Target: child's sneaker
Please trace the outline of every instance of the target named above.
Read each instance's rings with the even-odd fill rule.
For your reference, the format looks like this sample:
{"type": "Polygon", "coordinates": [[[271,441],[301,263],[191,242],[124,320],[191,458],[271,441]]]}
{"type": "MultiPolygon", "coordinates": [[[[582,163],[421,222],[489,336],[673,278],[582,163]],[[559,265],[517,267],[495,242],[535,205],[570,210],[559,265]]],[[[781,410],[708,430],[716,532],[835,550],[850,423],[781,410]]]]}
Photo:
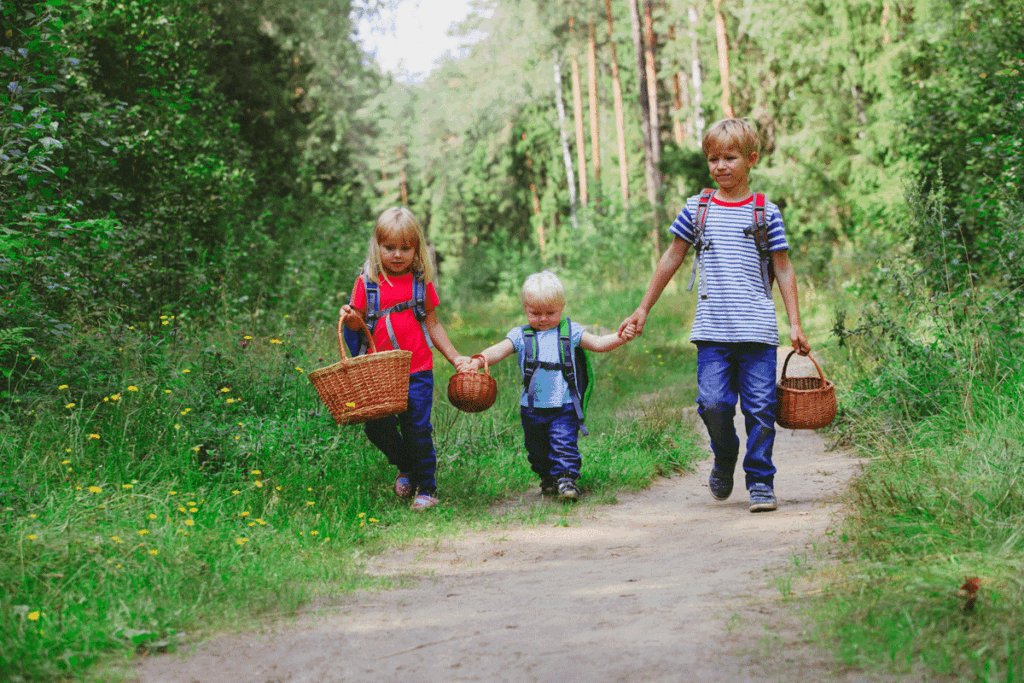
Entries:
{"type": "Polygon", "coordinates": [[[394,488],[395,495],[401,498],[410,498],[413,494],[413,490],[410,479],[410,475],[407,473],[399,473],[395,479],[394,488]]]}
{"type": "Polygon", "coordinates": [[[579,490],[574,480],[567,478],[558,479],[558,494],[561,500],[576,500],[579,496],[579,490]]]}
{"type": "Polygon", "coordinates": [[[709,487],[711,494],[715,500],[723,501],[729,498],[733,489],[733,475],[720,468],[716,465],[713,466],[709,479],[709,487]]]}
{"type": "Polygon", "coordinates": [[[436,506],[439,502],[438,498],[428,494],[419,493],[416,496],[411,506],[412,511],[422,511],[436,506]]]}
{"type": "Polygon", "coordinates": [[[559,485],[558,480],[552,477],[541,477],[540,489],[542,496],[553,496],[559,494],[559,485]]]}
{"type": "Polygon", "coordinates": [[[750,512],[754,513],[764,511],[771,511],[777,509],[777,500],[772,488],[763,483],[756,483],[751,485],[749,490],[750,496],[750,512]]]}

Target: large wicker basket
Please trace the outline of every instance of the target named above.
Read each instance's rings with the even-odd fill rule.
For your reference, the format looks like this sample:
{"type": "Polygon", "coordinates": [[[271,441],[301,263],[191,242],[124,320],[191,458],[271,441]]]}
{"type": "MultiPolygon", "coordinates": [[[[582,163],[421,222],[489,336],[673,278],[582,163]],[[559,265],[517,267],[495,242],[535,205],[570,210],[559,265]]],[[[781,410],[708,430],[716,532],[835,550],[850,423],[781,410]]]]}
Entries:
{"type": "Polygon", "coordinates": [[[350,358],[346,356],[343,334],[343,314],[339,314],[337,333],[341,361],[330,366],[312,371],[308,375],[323,403],[327,406],[336,422],[341,425],[357,424],[402,412],[407,409],[410,369],[412,352],[407,350],[392,350],[377,352],[373,337],[361,321],[361,331],[369,341],[369,350],[367,354],[350,358]]]}
{"type": "Polygon", "coordinates": [[[790,352],[785,361],[780,379],[777,385],[777,397],[778,409],[777,424],[786,429],[817,429],[829,425],[837,414],[837,404],[833,382],[825,379],[820,366],[811,354],[807,354],[818,372],[819,377],[787,377],[786,373],[789,361],[796,350],[790,352]]]}
{"type": "Polygon", "coordinates": [[[486,358],[479,354],[472,357],[481,359],[483,363],[483,372],[459,372],[451,377],[448,387],[448,399],[458,409],[465,412],[481,412],[491,407],[496,400],[497,390],[496,381],[489,374],[486,358]]]}

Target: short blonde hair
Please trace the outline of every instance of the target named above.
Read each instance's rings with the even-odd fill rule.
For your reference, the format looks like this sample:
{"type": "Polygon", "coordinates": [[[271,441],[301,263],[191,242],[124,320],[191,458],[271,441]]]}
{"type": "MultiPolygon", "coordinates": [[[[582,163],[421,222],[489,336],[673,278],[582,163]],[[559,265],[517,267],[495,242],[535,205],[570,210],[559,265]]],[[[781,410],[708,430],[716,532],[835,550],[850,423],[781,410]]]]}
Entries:
{"type": "Polygon", "coordinates": [[[529,275],[522,286],[521,296],[523,305],[564,307],[566,303],[566,297],[564,287],[558,277],[552,272],[547,270],[529,275]]]}
{"type": "Polygon", "coordinates": [[[432,281],[434,273],[429,251],[422,227],[410,210],[405,207],[394,207],[386,210],[378,217],[368,245],[367,259],[364,265],[364,270],[371,281],[379,283],[382,274],[386,277],[381,258],[380,242],[389,238],[407,242],[414,245],[416,252],[412,264],[412,272],[421,273],[425,282],[432,281]]]}
{"type": "Polygon", "coordinates": [[[702,149],[705,156],[709,156],[712,152],[723,148],[732,147],[747,157],[760,152],[760,142],[756,129],[747,119],[727,118],[718,121],[711,126],[704,136],[702,143],[702,149]]]}

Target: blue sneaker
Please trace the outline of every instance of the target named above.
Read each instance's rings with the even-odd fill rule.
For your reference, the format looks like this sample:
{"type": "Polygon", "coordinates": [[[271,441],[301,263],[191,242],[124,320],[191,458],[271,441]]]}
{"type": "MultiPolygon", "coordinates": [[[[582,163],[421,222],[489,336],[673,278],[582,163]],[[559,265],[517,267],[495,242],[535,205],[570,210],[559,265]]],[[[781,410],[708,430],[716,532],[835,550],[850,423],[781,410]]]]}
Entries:
{"type": "Polygon", "coordinates": [[[765,511],[777,510],[777,500],[772,488],[766,484],[762,483],[753,483],[749,489],[750,497],[750,506],[749,510],[753,513],[765,511]]]}
{"type": "Polygon", "coordinates": [[[558,480],[558,490],[559,498],[563,500],[574,500],[578,499],[580,493],[575,481],[569,478],[562,478],[558,480]]]}
{"type": "Polygon", "coordinates": [[[733,489],[733,476],[724,469],[720,469],[717,464],[714,465],[709,478],[709,489],[714,499],[721,501],[728,499],[733,489]]]}

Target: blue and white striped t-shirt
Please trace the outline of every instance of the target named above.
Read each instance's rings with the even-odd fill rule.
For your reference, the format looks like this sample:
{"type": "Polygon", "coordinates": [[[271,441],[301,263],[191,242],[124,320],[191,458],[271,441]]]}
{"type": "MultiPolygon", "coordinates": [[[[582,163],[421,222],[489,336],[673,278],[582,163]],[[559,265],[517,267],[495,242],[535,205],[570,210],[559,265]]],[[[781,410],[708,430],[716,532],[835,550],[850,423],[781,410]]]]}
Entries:
{"type": "MultiPolygon", "coordinates": [[[[754,223],[754,196],[746,200],[733,203],[712,198],[709,204],[703,234],[704,243],[711,246],[700,255],[700,271],[698,277],[706,279],[708,299],[698,299],[694,323],[689,337],[691,342],[705,341],[726,343],[755,342],[778,346],[779,336],[773,299],[765,296],[759,257],[753,237],[744,235],[743,230],[754,223]]],[[[695,238],[695,221],[699,200],[698,195],[689,198],[670,228],[672,233],[692,245],[695,238]]],[[[780,211],[775,204],[766,201],[765,214],[768,225],[769,248],[772,252],[789,248],[780,211]]]]}

